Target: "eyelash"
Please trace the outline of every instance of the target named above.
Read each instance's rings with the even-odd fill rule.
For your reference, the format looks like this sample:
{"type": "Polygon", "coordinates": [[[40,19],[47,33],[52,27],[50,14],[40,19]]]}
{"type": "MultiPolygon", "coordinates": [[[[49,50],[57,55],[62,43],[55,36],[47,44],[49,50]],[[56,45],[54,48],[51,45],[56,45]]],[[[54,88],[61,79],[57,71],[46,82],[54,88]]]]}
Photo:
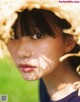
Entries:
{"type": "Polygon", "coordinates": [[[37,40],[37,39],[41,39],[45,37],[45,35],[41,33],[37,33],[33,35],[32,34],[31,38],[37,40]]]}

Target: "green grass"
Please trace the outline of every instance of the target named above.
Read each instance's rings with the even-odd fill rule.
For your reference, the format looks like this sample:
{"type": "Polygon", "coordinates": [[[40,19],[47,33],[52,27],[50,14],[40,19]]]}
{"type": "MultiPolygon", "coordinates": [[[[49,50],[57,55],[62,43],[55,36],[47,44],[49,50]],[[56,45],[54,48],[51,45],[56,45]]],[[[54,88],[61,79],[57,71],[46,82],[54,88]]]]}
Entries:
{"type": "Polygon", "coordinates": [[[7,94],[8,96],[8,102],[39,102],[38,91],[38,81],[25,81],[20,74],[16,68],[13,63],[9,63],[9,60],[3,59],[4,60],[0,60],[0,95],[3,94],[7,94]]]}

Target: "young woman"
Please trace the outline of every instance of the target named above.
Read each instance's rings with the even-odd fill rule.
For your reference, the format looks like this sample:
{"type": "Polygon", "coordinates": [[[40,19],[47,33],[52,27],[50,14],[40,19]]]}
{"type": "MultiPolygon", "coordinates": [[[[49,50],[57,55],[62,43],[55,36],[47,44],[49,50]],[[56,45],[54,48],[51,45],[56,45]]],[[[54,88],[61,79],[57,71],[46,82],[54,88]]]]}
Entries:
{"type": "Polygon", "coordinates": [[[62,56],[72,51],[76,48],[78,52],[79,49],[78,44],[77,46],[74,40],[73,41],[73,36],[68,35],[70,34],[65,34],[63,33],[63,29],[67,29],[71,27],[71,26],[66,20],[58,18],[55,14],[50,11],[41,9],[33,9],[30,11],[26,9],[21,13],[19,13],[19,16],[13,28],[14,28],[15,32],[14,38],[10,39],[9,43],[8,44],[8,48],[11,54],[18,69],[25,80],[36,80],[42,78],[44,82],[51,101],[49,102],[79,102],[80,100],[80,96],[78,95],[80,82],[80,78],[74,69],[79,64],[77,61],[77,65],[73,66],[72,65],[72,60],[67,58],[61,62],[59,60],[62,56]]]}

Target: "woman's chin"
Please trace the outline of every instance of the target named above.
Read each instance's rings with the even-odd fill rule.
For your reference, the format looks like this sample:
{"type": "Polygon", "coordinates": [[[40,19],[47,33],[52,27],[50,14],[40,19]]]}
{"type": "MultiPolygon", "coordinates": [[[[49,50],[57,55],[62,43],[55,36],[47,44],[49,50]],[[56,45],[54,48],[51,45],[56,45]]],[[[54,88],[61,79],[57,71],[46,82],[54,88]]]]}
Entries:
{"type": "Polygon", "coordinates": [[[28,75],[30,76],[24,75],[22,75],[23,79],[27,81],[34,81],[39,79],[39,78],[35,76],[32,76],[28,75]]]}

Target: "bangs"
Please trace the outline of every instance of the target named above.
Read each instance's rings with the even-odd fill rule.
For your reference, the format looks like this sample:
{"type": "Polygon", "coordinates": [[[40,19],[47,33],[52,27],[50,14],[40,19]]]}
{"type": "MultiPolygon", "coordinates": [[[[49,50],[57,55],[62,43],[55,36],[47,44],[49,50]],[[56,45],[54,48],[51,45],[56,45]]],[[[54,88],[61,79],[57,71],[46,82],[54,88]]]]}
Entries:
{"type": "Polygon", "coordinates": [[[20,36],[20,37],[23,36],[30,36],[36,33],[35,27],[37,27],[38,31],[37,33],[41,32],[40,33],[55,37],[59,32],[60,34],[60,30],[64,28],[67,29],[71,27],[69,23],[62,19],[61,19],[54,15],[55,14],[50,11],[41,9],[34,9],[31,11],[30,11],[26,9],[27,10],[22,11],[24,12],[19,13],[18,19],[17,20],[15,24],[15,33],[16,35],[15,35],[17,38],[17,34],[20,36]],[[18,33],[17,32],[17,28],[18,29],[18,33]]]}

